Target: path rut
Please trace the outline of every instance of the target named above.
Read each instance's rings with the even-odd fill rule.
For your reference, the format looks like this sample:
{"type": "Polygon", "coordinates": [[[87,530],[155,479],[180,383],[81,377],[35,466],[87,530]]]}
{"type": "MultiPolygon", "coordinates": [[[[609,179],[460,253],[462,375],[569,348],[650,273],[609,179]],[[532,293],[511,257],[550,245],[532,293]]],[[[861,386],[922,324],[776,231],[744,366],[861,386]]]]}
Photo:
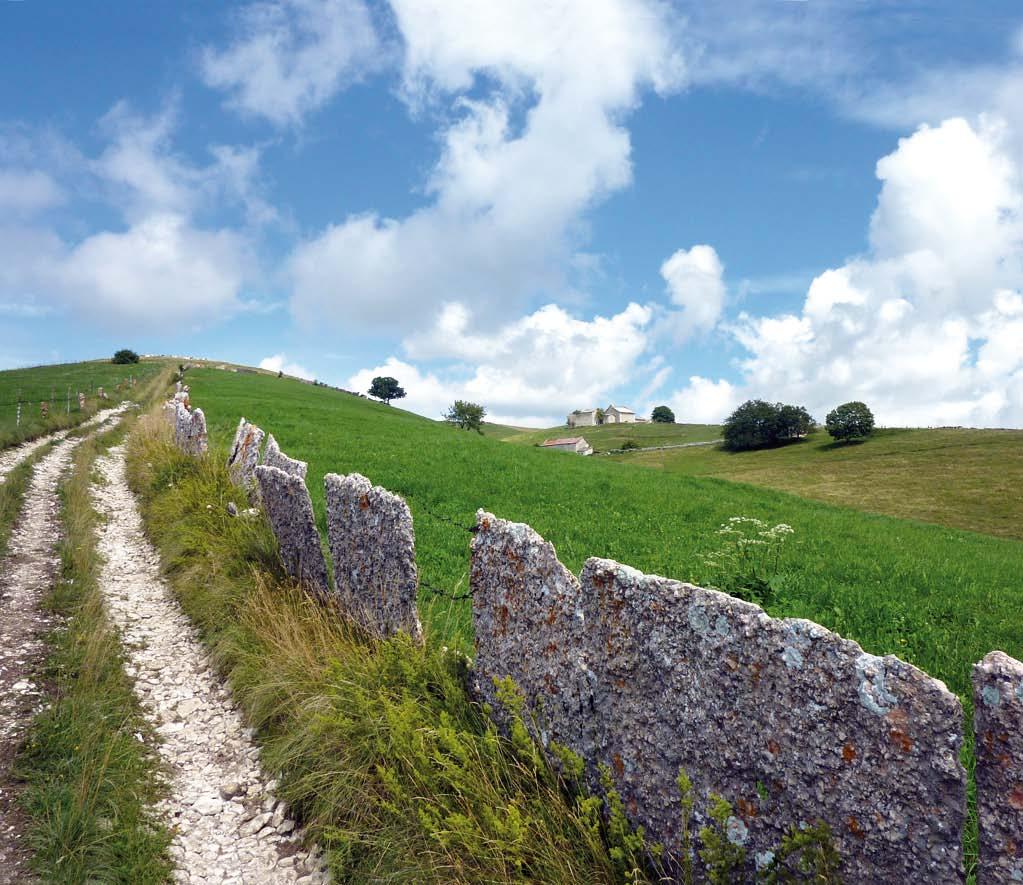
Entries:
{"type": "MultiPolygon", "coordinates": [[[[82,442],[82,438],[65,439],[69,431],[62,431],[26,445],[32,447],[21,455],[14,464],[54,438],[60,442],[35,465],[18,519],[11,534],[7,556],[0,564],[0,883],[23,882],[30,879],[28,867],[29,854],[23,840],[23,819],[16,804],[17,788],[11,777],[12,765],[27,728],[42,703],[42,694],[36,683],[38,669],[45,655],[45,636],[52,625],[51,619],[39,609],[41,601],[53,585],[58,562],[55,546],[62,530],[57,492],[61,477],[69,466],[74,449],[82,442]]],[[[110,420],[125,410],[127,403],[115,409],[104,410],[89,420],[89,427],[110,420]]]]}
{"type": "Polygon", "coordinates": [[[216,677],[195,631],[160,575],[158,554],[144,535],[140,514],[126,480],[123,445],[97,460],[97,470],[106,482],[92,486],[94,506],[106,519],[99,536],[99,550],[105,562],[99,580],[111,618],[121,632],[128,660],[127,669],[146,712],[162,741],[158,748],[169,769],[169,795],[160,808],[177,831],[170,850],[176,863],[175,880],[184,883],[294,883],[312,885],[328,881],[318,852],[308,853],[301,846],[302,836],[273,792],[275,783],[260,770],[257,750],[226,688],[216,677]]]}

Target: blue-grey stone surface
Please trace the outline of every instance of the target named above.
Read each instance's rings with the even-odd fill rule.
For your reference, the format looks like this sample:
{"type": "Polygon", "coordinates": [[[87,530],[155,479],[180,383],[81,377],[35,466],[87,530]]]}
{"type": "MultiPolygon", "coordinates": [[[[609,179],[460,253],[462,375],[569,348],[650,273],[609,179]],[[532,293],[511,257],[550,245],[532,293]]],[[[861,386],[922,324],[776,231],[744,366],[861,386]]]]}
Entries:
{"type": "Polygon", "coordinates": [[[261,501],[277,540],[281,558],[287,573],[321,598],[326,598],[329,590],[329,579],[309,494],[302,479],[272,466],[258,465],[255,469],[255,476],[259,486],[261,501]]]}
{"type": "Polygon", "coordinates": [[[386,637],[402,630],[417,639],[422,635],[417,609],[418,584],[412,516],[404,500],[380,487],[374,487],[369,480],[358,474],[344,476],[328,473],[324,479],[327,505],[328,538],[333,561],[338,604],[352,618],[373,633],[386,637]]]}
{"type": "Polygon", "coordinates": [[[291,458],[282,452],[274,436],[270,434],[267,440],[267,444],[263,454],[262,463],[266,465],[275,467],[305,480],[307,473],[307,462],[291,458]]]}
{"type": "Polygon", "coordinates": [[[681,841],[677,773],[684,768],[694,784],[697,812],[692,831],[702,826],[710,792],[725,796],[736,810],[728,834],[746,848],[750,879],[791,824],[827,821],[843,860],[843,882],[961,882],[964,878],[961,844],[966,778],[958,757],[962,739],[962,711],[958,701],[941,682],[894,657],[876,657],[810,621],[771,618],[756,606],[714,591],[642,573],[609,560],[588,559],[579,581],[559,563],[554,548],[527,526],[508,522],[480,511],[473,546],[471,582],[476,640],[476,684],[483,699],[496,704],[492,679],[511,676],[520,687],[537,719],[532,728],[543,744],[555,739],[586,759],[590,786],[597,787],[597,764],[607,765],[633,823],[645,827],[648,840],[665,845],[669,862],[678,860],[681,841]]]}
{"type": "Polygon", "coordinates": [[[973,669],[974,718],[979,849],[978,885],[1009,883],[1023,883],[1023,663],[1000,651],[992,651],[973,669]]]}

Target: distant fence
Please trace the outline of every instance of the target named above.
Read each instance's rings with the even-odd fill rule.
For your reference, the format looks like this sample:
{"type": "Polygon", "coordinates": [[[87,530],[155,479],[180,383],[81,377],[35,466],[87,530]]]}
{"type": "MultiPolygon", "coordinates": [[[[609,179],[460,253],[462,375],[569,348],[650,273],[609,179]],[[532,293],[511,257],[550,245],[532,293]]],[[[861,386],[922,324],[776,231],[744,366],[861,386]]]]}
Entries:
{"type": "MultiPolygon", "coordinates": [[[[476,644],[472,689],[501,718],[497,683],[510,677],[524,696],[534,737],[557,761],[564,746],[582,758],[589,788],[601,794],[601,771],[611,778],[632,824],[643,827],[649,844],[660,843],[668,874],[681,879],[684,859],[679,772],[688,774],[696,798],[690,833],[706,823],[709,796],[723,795],[734,809],[724,828],[729,842],[746,850],[745,882],[773,864],[775,848],[789,829],[827,822],[840,857],[843,882],[964,882],[962,842],[968,779],[959,759],[963,738],[962,705],[942,682],[894,656],[877,657],[810,620],[771,618],[757,606],[713,590],[645,574],[613,561],[591,557],[577,579],[558,559],[554,547],[527,525],[509,522],[480,510],[471,551],[471,593],[476,644]]],[[[357,474],[325,476],[328,539],[335,579],[331,584],[305,481],[306,464],[284,456],[273,437],[262,455],[263,430],[241,419],[228,460],[233,479],[267,511],[287,572],[376,635],[422,634],[415,607],[418,587],[412,517],[405,501],[357,474]]],[[[994,651],[973,668],[980,884],[1023,882],[1023,663],[994,651]]],[[[202,410],[188,408],[186,388],[167,407],[180,449],[196,455],[207,451],[202,410]]],[[[700,880],[700,860],[689,847],[700,880]]]]}

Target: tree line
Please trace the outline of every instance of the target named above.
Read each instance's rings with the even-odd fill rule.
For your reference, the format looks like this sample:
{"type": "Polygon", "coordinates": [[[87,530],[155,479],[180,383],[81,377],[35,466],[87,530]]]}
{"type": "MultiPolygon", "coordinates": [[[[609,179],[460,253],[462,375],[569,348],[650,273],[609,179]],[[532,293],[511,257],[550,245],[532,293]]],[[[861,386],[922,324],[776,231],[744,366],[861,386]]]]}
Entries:
{"type": "MultiPolygon", "coordinates": [[[[805,437],[817,424],[805,407],[781,403],[770,403],[760,399],[744,402],[727,418],[723,426],[724,447],[734,452],[771,447],[805,437]]],[[[862,401],[851,401],[837,407],[826,415],[825,425],[828,432],[836,441],[850,442],[865,439],[874,430],[874,417],[870,410],[862,401]]]]}

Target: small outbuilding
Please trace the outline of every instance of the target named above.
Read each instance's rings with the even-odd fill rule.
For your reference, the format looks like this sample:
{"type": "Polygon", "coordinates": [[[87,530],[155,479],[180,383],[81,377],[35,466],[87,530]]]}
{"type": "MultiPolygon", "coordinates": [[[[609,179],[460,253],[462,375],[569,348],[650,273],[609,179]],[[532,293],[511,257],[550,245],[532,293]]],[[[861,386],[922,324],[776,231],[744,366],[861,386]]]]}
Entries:
{"type": "Polygon", "coordinates": [[[568,438],[558,438],[545,440],[540,447],[555,449],[583,455],[592,455],[593,449],[583,437],[570,437],[568,438]]]}

